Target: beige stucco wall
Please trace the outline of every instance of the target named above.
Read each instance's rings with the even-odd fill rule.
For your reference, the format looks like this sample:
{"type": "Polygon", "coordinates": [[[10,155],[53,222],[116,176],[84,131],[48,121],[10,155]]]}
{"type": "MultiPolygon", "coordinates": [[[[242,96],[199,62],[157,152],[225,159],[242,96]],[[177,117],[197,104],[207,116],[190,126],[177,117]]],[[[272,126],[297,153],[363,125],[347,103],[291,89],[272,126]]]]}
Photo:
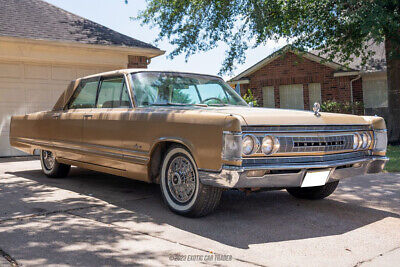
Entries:
{"type": "Polygon", "coordinates": [[[97,46],[78,45],[26,40],[22,39],[0,38],[0,156],[9,156],[22,155],[23,153],[14,149],[9,146],[9,129],[10,117],[15,114],[23,114],[50,109],[71,80],[92,74],[117,69],[126,68],[128,63],[128,55],[147,55],[145,51],[129,49],[113,49],[109,47],[102,48],[97,46]]]}

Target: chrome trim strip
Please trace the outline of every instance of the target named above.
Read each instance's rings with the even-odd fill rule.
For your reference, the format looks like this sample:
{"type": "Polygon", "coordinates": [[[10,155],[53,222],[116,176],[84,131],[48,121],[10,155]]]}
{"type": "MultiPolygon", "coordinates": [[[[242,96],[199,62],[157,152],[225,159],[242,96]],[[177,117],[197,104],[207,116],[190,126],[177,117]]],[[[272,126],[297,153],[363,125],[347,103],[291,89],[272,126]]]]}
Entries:
{"type": "Polygon", "coordinates": [[[281,132],[279,133],[296,132],[345,132],[364,131],[368,131],[373,130],[371,125],[311,125],[307,126],[301,125],[296,125],[274,126],[252,125],[247,126],[242,126],[242,132],[246,132],[253,133],[255,132],[260,133],[281,132]]]}
{"type": "Polygon", "coordinates": [[[319,168],[324,168],[335,167],[363,162],[374,160],[383,160],[385,161],[390,160],[386,157],[380,156],[376,156],[372,157],[368,157],[360,159],[348,160],[343,160],[329,161],[321,163],[311,164],[297,164],[293,163],[289,164],[269,165],[247,166],[235,166],[225,165],[222,169],[228,170],[232,170],[240,172],[251,170],[265,170],[263,169],[270,170],[302,169],[319,168]]]}
{"type": "MultiPolygon", "coordinates": [[[[148,161],[148,157],[144,157],[111,152],[95,150],[95,149],[75,147],[73,146],[66,146],[62,143],[58,145],[43,141],[40,141],[27,138],[15,138],[15,140],[19,142],[26,143],[34,145],[50,147],[57,149],[67,149],[80,152],[84,152],[104,156],[126,160],[132,161],[132,162],[140,164],[146,164],[148,161]]],[[[113,150],[137,153],[146,153],[144,152],[131,150],[115,148],[105,146],[88,144],[81,144],[85,146],[90,146],[100,148],[113,149],[113,150]]],[[[71,144],[75,144],[72,142],[65,142],[65,144],[71,144]]]]}

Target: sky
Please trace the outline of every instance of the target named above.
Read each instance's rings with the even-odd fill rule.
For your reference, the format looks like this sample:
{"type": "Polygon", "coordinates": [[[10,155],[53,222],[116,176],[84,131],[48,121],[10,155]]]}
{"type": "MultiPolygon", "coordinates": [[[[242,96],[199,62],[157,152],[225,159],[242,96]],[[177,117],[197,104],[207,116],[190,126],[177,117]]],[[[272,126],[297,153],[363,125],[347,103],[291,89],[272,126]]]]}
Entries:
{"type": "MultiPolygon", "coordinates": [[[[122,0],[44,0],[63,9],[96,22],[121,33],[142,41],[153,44],[158,32],[157,28],[150,29],[148,25],[142,26],[139,21],[132,20],[131,17],[135,17],[139,10],[145,9],[146,5],[146,0],[129,0],[127,4],[122,0]]],[[[184,55],[180,55],[171,60],[166,56],[173,50],[173,46],[168,43],[168,39],[157,44],[158,48],[166,51],[165,55],[153,58],[149,67],[150,69],[165,70],[184,71],[208,74],[217,75],[221,67],[225,54],[226,46],[222,45],[208,52],[202,52],[191,56],[186,63],[184,55]]],[[[234,73],[236,75],[242,71],[253,65],[286,44],[285,40],[277,43],[274,41],[270,41],[265,45],[249,50],[246,54],[247,58],[246,63],[242,65],[238,65],[234,73]]],[[[234,76],[230,75],[223,77],[225,80],[234,76]]]]}

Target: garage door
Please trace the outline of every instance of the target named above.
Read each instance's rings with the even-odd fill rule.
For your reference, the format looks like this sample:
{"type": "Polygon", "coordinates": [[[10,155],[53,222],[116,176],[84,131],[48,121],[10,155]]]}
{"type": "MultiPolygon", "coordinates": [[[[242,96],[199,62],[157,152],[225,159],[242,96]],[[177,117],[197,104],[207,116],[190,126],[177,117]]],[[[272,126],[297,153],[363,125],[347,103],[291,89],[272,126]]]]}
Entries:
{"type": "Polygon", "coordinates": [[[279,86],[280,98],[280,106],[281,108],[292,109],[298,109],[303,110],[304,108],[303,89],[303,85],[301,84],[292,84],[290,85],[283,85],[279,86]]]}
{"type": "Polygon", "coordinates": [[[0,157],[5,156],[10,156],[23,155],[24,153],[10,147],[9,142],[9,132],[10,116],[17,114],[25,114],[33,112],[51,109],[60,95],[67,86],[70,81],[77,78],[102,71],[100,68],[69,66],[70,65],[61,66],[46,64],[32,64],[25,62],[0,62],[0,157]]]}

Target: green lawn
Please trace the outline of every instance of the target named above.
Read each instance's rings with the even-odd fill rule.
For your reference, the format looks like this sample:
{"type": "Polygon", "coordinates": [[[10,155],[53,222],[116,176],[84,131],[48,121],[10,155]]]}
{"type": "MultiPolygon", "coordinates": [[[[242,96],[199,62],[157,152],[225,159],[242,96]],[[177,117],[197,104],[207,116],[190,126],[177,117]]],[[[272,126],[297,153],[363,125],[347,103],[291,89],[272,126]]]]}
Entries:
{"type": "Polygon", "coordinates": [[[389,145],[387,151],[387,155],[390,159],[387,163],[385,169],[385,170],[389,172],[400,172],[400,146],[393,146],[389,145]]]}

